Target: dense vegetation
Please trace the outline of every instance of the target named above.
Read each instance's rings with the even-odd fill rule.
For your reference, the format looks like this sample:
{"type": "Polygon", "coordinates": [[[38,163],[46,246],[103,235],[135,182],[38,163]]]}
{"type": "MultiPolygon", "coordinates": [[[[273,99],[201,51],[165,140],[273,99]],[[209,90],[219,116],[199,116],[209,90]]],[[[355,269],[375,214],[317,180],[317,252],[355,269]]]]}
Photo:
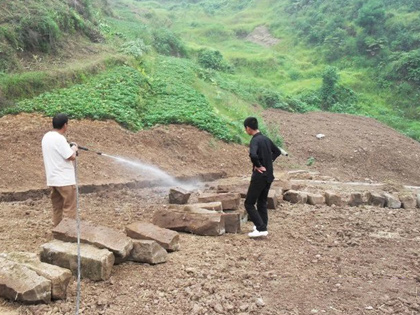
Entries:
{"type": "Polygon", "coordinates": [[[49,115],[61,110],[67,111],[75,118],[114,119],[126,127],[136,130],[157,124],[186,123],[211,132],[222,140],[242,142],[246,139],[243,134],[242,119],[249,114],[258,115],[258,108],[252,104],[300,112],[322,110],[365,115],[376,118],[420,141],[420,6],[416,0],[321,0],[163,0],[159,1],[117,0],[41,1],[31,0],[0,3],[0,106],[7,107],[2,114],[23,111],[39,111],[49,115]],[[113,51],[112,55],[102,56],[99,67],[83,63],[80,69],[69,68],[64,70],[68,77],[45,71],[26,73],[24,59],[60,53],[69,35],[90,42],[97,42],[113,51]],[[265,46],[251,42],[248,38],[255,28],[263,25],[281,41],[273,46],[265,46]]]}

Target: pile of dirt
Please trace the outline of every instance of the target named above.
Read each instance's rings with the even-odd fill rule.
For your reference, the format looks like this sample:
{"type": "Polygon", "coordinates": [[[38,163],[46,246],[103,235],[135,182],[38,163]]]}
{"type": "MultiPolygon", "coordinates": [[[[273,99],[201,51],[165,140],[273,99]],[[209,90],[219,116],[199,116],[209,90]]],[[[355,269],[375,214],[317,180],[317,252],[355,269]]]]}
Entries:
{"type": "Polygon", "coordinates": [[[340,180],[353,181],[376,181],[420,186],[420,174],[419,170],[420,156],[420,144],[371,118],[342,114],[318,112],[299,114],[276,110],[267,110],[263,115],[267,123],[279,126],[279,131],[284,140],[285,146],[290,155],[289,159],[282,159],[281,165],[285,168],[299,168],[307,164],[313,164],[305,168],[319,171],[322,175],[335,177],[340,180]],[[315,136],[322,133],[326,137],[319,139],[315,136]]]}

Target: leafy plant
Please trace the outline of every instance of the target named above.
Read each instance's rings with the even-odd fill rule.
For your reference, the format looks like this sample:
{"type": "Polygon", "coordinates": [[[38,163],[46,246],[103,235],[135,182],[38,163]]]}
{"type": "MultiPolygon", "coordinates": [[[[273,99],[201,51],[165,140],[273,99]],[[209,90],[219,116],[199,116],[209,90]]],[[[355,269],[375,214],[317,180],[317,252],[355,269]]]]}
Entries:
{"type": "Polygon", "coordinates": [[[157,29],[153,31],[153,45],[157,52],[161,54],[169,56],[184,57],[188,54],[185,46],[179,38],[173,33],[167,29],[157,29]]]}
{"type": "Polygon", "coordinates": [[[129,41],[121,45],[120,51],[125,54],[132,56],[137,59],[139,59],[146,53],[150,50],[149,46],[145,45],[144,41],[142,39],[138,39],[134,41],[129,41]]]}
{"type": "Polygon", "coordinates": [[[143,124],[140,113],[138,109],[140,88],[145,84],[145,79],[139,72],[132,68],[124,66],[118,67],[111,71],[100,75],[84,84],[75,85],[70,88],[57,90],[52,92],[48,92],[32,99],[23,100],[13,107],[6,108],[0,115],[23,112],[40,112],[52,117],[59,112],[66,112],[72,118],[79,119],[83,118],[100,119],[114,119],[122,125],[133,130],[138,130],[142,128],[143,124]]]}
{"type": "Polygon", "coordinates": [[[223,55],[217,50],[205,49],[203,49],[199,51],[198,56],[198,63],[203,67],[207,69],[211,69],[225,71],[230,72],[232,71],[232,67],[223,59],[223,55]]]}

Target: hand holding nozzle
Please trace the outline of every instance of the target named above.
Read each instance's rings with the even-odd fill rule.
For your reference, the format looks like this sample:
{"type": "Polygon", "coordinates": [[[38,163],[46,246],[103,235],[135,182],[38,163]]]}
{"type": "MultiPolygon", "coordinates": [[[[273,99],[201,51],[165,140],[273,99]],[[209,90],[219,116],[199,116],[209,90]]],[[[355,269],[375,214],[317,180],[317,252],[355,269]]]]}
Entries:
{"type": "Polygon", "coordinates": [[[70,148],[75,152],[76,156],[78,156],[78,152],[79,148],[77,144],[78,143],[72,142],[68,143],[70,144],[70,148]]]}

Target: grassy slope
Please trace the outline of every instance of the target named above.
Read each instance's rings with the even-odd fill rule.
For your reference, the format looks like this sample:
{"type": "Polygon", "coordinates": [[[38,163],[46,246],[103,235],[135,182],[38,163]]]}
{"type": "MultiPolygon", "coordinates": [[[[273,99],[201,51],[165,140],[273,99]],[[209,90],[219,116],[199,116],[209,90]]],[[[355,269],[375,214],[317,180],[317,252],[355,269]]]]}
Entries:
{"type": "MultiPolygon", "coordinates": [[[[259,96],[267,90],[276,92],[285,99],[290,99],[306,91],[318,91],[322,83],[321,74],[326,65],[318,51],[299,43],[288,28],[288,15],[279,15],[284,1],[274,1],[278,10],[272,10],[273,0],[248,1],[249,5],[239,10],[234,6],[242,0],[232,1],[220,9],[192,4],[176,1],[154,1],[110,0],[114,15],[103,16],[100,21],[107,45],[116,51],[138,39],[142,39],[142,56],[122,61],[132,69],[139,72],[143,78],[137,92],[133,90],[131,95],[126,95],[133,100],[125,105],[120,101],[120,92],[110,88],[99,95],[93,96],[89,103],[74,104],[71,99],[80,91],[88,94],[97,84],[101,85],[116,76],[124,75],[123,67],[97,78],[83,73],[82,79],[75,81],[81,84],[66,90],[49,93],[32,100],[22,102],[9,112],[35,110],[50,114],[61,109],[53,106],[60,103],[73,104],[74,117],[88,117],[96,119],[112,118],[134,129],[161,123],[189,123],[211,132],[222,139],[244,142],[248,140],[242,130],[242,119],[249,115],[259,116],[260,106],[254,106],[260,100],[259,96]],[[156,29],[169,29],[181,37],[186,46],[190,60],[162,56],[158,57],[153,35],[156,29]],[[218,49],[236,70],[232,74],[201,69],[196,62],[197,52],[203,48],[218,49]],[[258,25],[269,25],[275,22],[277,27],[272,32],[281,40],[278,45],[268,48],[245,40],[242,35],[250,32],[258,25]],[[133,109],[136,113],[130,114],[133,109]]],[[[341,84],[356,91],[359,95],[360,114],[375,117],[419,140],[420,136],[420,123],[401,119],[389,104],[390,93],[378,89],[368,70],[351,66],[340,69],[341,84]]],[[[13,82],[13,75],[2,75],[0,81],[13,82]]],[[[297,110],[313,110],[309,103],[297,110]]],[[[210,0],[209,3],[224,3],[218,0],[210,0]]]]}
{"type": "MultiPolygon", "coordinates": [[[[290,17],[281,10],[286,1],[261,0],[252,2],[247,8],[241,11],[232,11],[228,6],[210,15],[198,4],[191,4],[187,6],[175,5],[173,1],[141,1],[140,5],[149,9],[162,18],[172,20],[171,28],[193,49],[208,47],[219,50],[228,60],[236,66],[233,80],[276,90],[284,95],[293,97],[307,90],[316,91],[320,89],[322,82],[321,73],[327,64],[320,56],[320,52],[315,48],[311,48],[300,43],[298,39],[294,37],[289,28],[290,17]],[[263,47],[239,38],[236,34],[240,31],[249,32],[259,25],[268,25],[276,23],[274,34],[281,39],[280,44],[270,48],[263,47]],[[271,10],[275,5],[276,11],[271,10]]],[[[379,88],[376,83],[377,79],[367,67],[358,68],[352,63],[346,66],[346,61],[341,59],[340,68],[340,84],[353,90],[358,94],[359,106],[358,114],[374,117],[387,124],[420,141],[420,123],[416,121],[402,118],[399,112],[391,105],[396,97],[393,90],[379,88]]],[[[402,16],[395,13],[397,18],[418,18],[417,12],[402,16]]]]}

